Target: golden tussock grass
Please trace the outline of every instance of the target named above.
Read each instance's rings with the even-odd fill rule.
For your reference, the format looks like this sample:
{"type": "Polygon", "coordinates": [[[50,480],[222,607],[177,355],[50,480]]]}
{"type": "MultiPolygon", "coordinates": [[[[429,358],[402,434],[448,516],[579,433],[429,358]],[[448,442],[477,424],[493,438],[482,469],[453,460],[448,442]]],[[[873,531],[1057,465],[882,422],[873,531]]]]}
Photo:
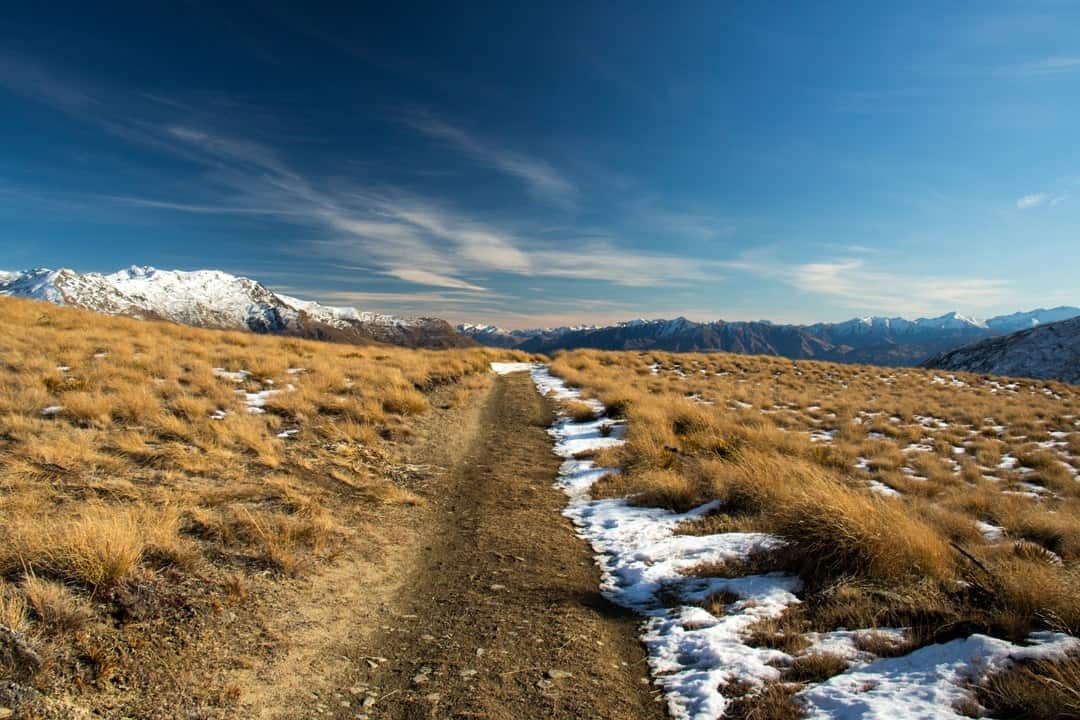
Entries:
{"type": "MultiPolygon", "coordinates": [[[[445,386],[463,388],[460,403],[481,383],[494,359],[528,360],[523,354],[479,348],[442,351],[411,350],[375,345],[362,347],[235,332],[209,331],[166,323],[107,316],[25,300],[0,298],[0,571],[0,621],[57,646],[58,659],[45,671],[57,682],[81,682],[76,639],[90,627],[102,647],[157,642],[111,619],[128,597],[149,608],[166,608],[179,634],[202,632],[183,607],[234,603],[236,596],[263,591],[288,577],[317,572],[363,534],[382,506],[419,504],[423,500],[395,482],[396,441],[408,436],[417,416],[430,412],[430,394],[445,386]]],[[[133,665],[124,672],[145,672],[133,665]]]]}
{"type": "Polygon", "coordinates": [[[604,496],[629,496],[633,502],[684,510],[718,498],[721,511],[684,527],[683,532],[772,532],[787,541],[783,554],[746,568],[698,568],[699,573],[795,572],[805,580],[799,622],[755,629],[754,642],[787,644],[803,631],[906,626],[913,629],[905,643],[872,643],[875,654],[897,654],[922,643],[952,638],[972,628],[1018,641],[1037,628],[1079,632],[1075,592],[1080,554],[1080,483],[1074,473],[1080,441],[1080,393],[1070,386],[1039,381],[1001,381],[981,376],[718,354],[612,353],[583,350],[557,354],[551,370],[603,402],[612,402],[627,421],[626,444],[604,457],[623,471],[599,482],[595,491],[604,496]],[[873,488],[899,490],[888,498],[873,488]]]}
{"type": "Polygon", "coordinates": [[[27,604],[42,627],[47,632],[57,633],[76,632],[90,622],[93,614],[88,602],[65,585],[59,582],[43,579],[31,574],[26,577],[23,586],[27,604]]]}
{"type": "Polygon", "coordinates": [[[6,576],[21,570],[87,586],[95,591],[106,590],[118,584],[134,571],[142,557],[144,539],[136,518],[129,510],[89,504],[78,515],[48,518],[21,518],[6,522],[4,551],[0,558],[0,568],[6,576]]]}
{"type": "Polygon", "coordinates": [[[1021,661],[993,674],[972,688],[981,707],[974,715],[981,715],[987,712],[994,717],[1026,718],[1032,720],[1055,720],[1080,718],[1080,654],[1073,653],[1061,659],[1021,661]]]}

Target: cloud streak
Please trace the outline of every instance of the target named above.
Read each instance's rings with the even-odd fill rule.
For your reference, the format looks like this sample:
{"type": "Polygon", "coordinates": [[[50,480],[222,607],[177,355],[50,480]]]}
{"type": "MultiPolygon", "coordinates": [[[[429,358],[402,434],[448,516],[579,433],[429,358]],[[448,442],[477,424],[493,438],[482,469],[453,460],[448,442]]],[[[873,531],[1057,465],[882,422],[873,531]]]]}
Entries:
{"type": "Polygon", "coordinates": [[[1006,66],[998,69],[998,74],[1013,77],[1033,77],[1075,72],[1080,72],[1080,56],[1054,56],[1033,61],[1006,66]]]}
{"type": "Polygon", "coordinates": [[[941,312],[943,308],[953,309],[986,307],[1000,302],[1010,295],[1009,283],[992,279],[918,275],[914,276],[868,269],[862,260],[845,259],[833,261],[800,264],[779,269],[779,277],[802,291],[843,299],[855,307],[912,315],[941,312]]]}
{"type": "Polygon", "coordinates": [[[145,208],[199,214],[266,216],[322,228],[322,234],[308,241],[303,251],[333,261],[373,265],[376,272],[411,284],[480,293],[488,292],[487,283],[475,280],[493,273],[599,282],[626,287],[683,286],[693,281],[718,280],[722,265],[706,260],[627,250],[612,239],[578,238],[570,232],[556,244],[538,242],[520,233],[469,218],[428,199],[397,192],[350,188],[321,189],[282,160],[273,149],[250,140],[238,140],[203,129],[172,123],[158,130],[163,142],[178,144],[183,156],[204,165],[208,171],[208,187],[218,191],[215,202],[182,202],[134,197],[115,197],[114,201],[145,208]]]}
{"type": "Polygon", "coordinates": [[[469,132],[442,120],[437,119],[426,113],[407,115],[404,119],[405,124],[433,139],[443,142],[473,158],[478,163],[506,174],[524,183],[532,194],[563,208],[573,207],[576,203],[578,191],[575,185],[559,173],[546,161],[508,150],[483,141],[469,132]]]}
{"type": "Polygon", "coordinates": [[[1023,210],[1032,208],[1043,204],[1048,200],[1049,195],[1045,193],[1035,193],[1022,196],[1017,200],[1015,204],[1017,208],[1023,210]]]}

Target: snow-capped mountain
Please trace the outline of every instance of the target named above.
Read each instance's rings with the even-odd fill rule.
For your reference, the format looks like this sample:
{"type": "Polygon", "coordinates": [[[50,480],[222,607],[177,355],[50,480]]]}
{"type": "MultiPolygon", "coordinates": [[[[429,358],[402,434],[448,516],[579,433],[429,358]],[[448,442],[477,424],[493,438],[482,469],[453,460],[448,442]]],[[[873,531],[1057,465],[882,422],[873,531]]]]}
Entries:
{"type": "Polygon", "coordinates": [[[215,270],[173,271],[134,266],[111,274],[81,273],[68,269],[41,269],[0,273],[0,294],[42,300],[56,304],[80,307],[104,313],[165,320],[201,327],[242,330],[353,342],[377,341],[410,346],[456,346],[470,343],[443,321],[435,318],[405,319],[347,308],[334,307],[277,294],[257,281],[215,270]]]}
{"type": "MultiPolygon", "coordinates": [[[[924,363],[924,367],[1041,379],[1052,379],[1080,385],[1080,316],[1069,319],[1037,325],[1002,336],[990,338],[934,356],[924,363]]],[[[1012,318],[1032,313],[1016,313],[1012,318]]],[[[1031,318],[1022,318],[1018,322],[1027,322],[1031,318]]]]}
{"type": "Polygon", "coordinates": [[[1067,317],[1080,316],[1080,308],[1060,307],[979,320],[952,312],[938,317],[910,320],[899,317],[862,317],[842,322],[807,325],[774,324],[766,321],[699,323],[684,318],[647,320],[639,319],[601,327],[543,328],[507,331],[494,326],[459,325],[457,330],[483,344],[515,348],[532,352],[551,352],[559,349],[588,348],[616,350],[725,351],[887,365],[914,365],[937,353],[1016,329],[1067,317]]]}
{"type": "Polygon", "coordinates": [[[988,327],[997,332],[1007,333],[1069,319],[1080,315],[1080,309],[1066,306],[1061,306],[1049,309],[1040,308],[1027,312],[1019,312],[1008,315],[997,316],[987,321],[988,327]]]}

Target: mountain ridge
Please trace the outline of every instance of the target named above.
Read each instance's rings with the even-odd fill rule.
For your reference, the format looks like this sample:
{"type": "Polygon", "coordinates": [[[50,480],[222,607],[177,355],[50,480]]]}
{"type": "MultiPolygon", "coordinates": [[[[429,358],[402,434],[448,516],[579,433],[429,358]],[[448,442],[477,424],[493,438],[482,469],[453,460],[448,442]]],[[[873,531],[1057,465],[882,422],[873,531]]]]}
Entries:
{"type": "Polygon", "coordinates": [[[1006,335],[989,338],[933,356],[921,364],[926,368],[964,371],[1009,376],[1056,380],[1080,385],[1080,316],[1023,329],[1006,335]]]}
{"type": "Polygon", "coordinates": [[[458,333],[443,319],[423,317],[406,319],[348,308],[329,306],[276,293],[255,280],[217,270],[178,271],[134,265],[110,274],[82,273],[66,268],[0,272],[0,294],[42,300],[61,305],[71,305],[104,313],[165,320],[200,327],[240,330],[355,343],[380,342],[411,347],[461,347],[475,342],[458,333]]]}
{"type": "Polygon", "coordinates": [[[583,348],[614,350],[717,351],[780,355],[800,359],[813,359],[886,365],[916,365],[934,354],[956,348],[977,340],[1080,315],[1080,307],[1059,306],[1003,315],[982,320],[951,312],[935,317],[910,320],[900,317],[866,316],[835,323],[778,324],[767,321],[727,321],[695,322],[680,316],[672,319],[637,319],[604,326],[585,326],[504,330],[496,326],[463,324],[457,326],[458,331],[486,345],[549,353],[557,350],[583,348]]]}

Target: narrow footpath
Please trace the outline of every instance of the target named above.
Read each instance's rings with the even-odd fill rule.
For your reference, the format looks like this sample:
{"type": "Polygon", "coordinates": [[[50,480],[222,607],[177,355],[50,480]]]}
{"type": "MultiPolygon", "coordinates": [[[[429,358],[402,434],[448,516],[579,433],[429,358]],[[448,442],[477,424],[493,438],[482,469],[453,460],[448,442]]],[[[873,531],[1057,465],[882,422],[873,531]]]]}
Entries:
{"type": "MultiPolygon", "coordinates": [[[[546,430],[554,417],[550,403],[536,392],[527,372],[497,377],[477,398],[482,404],[476,422],[460,429],[446,428],[449,443],[462,446],[437,480],[437,491],[427,493],[430,500],[415,569],[384,616],[383,625],[350,655],[365,659],[370,672],[349,692],[367,698],[361,707],[336,708],[337,717],[378,719],[477,718],[500,720],[541,718],[635,720],[665,717],[664,705],[649,682],[644,653],[637,636],[638,619],[605,600],[598,591],[599,576],[589,549],[560,513],[566,498],[553,486],[559,465],[546,430]]],[[[439,442],[418,447],[415,463],[441,464],[439,442]]]]}

